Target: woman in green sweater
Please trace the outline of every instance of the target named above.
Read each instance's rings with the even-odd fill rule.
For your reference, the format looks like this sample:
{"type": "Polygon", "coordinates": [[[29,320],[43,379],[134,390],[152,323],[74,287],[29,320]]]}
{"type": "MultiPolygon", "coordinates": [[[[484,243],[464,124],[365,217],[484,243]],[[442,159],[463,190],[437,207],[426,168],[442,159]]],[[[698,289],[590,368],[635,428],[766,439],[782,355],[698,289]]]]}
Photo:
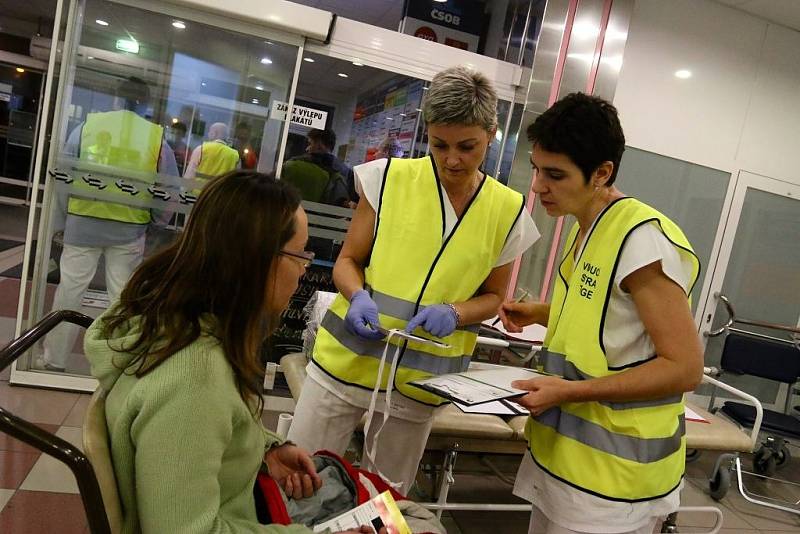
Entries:
{"type": "Polygon", "coordinates": [[[261,409],[259,349],[265,337],[276,326],[313,255],[303,251],[308,238],[307,219],[296,191],[264,174],[237,171],[210,182],[200,194],[185,231],[177,242],[145,261],[132,276],[118,302],[93,323],[85,338],[85,351],[101,387],[107,391],[106,412],[114,467],[122,503],[125,533],[311,533],[304,525],[259,525],[252,488],[263,463],[290,499],[311,496],[321,484],[308,453],[266,430],[260,422],[261,409]]]}

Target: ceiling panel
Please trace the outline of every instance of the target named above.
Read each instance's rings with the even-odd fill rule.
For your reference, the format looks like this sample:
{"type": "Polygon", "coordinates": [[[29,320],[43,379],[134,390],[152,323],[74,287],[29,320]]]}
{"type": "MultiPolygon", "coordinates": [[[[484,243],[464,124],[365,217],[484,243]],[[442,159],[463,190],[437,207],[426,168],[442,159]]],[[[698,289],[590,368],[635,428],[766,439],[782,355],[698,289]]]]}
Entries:
{"type": "Polygon", "coordinates": [[[800,30],[800,0],[716,0],[721,3],[744,11],[756,16],[767,20],[796,30],[800,30]]]}

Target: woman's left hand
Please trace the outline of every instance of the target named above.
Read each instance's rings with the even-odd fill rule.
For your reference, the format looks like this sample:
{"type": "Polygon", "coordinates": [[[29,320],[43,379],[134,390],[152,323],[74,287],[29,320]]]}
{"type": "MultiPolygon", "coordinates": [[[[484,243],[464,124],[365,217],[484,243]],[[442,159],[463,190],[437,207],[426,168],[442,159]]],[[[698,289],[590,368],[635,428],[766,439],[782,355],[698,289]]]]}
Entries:
{"type": "Polygon", "coordinates": [[[522,380],[512,382],[511,386],[516,389],[528,390],[530,393],[518,398],[510,399],[528,409],[532,415],[537,416],[551,408],[572,400],[571,396],[573,391],[574,383],[559,377],[551,376],[522,380]]]}
{"type": "Polygon", "coordinates": [[[443,338],[453,333],[458,325],[458,317],[456,312],[450,305],[444,304],[439,304],[426,307],[412,318],[406,326],[406,332],[411,333],[418,327],[422,327],[427,332],[437,337],[443,338]]]}
{"type": "Polygon", "coordinates": [[[322,486],[322,481],[317,472],[311,457],[308,452],[301,448],[291,444],[285,444],[278,447],[274,447],[267,452],[264,459],[270,475],[284,490],[288,497],[296,499],[311,497],[322,486]]]}

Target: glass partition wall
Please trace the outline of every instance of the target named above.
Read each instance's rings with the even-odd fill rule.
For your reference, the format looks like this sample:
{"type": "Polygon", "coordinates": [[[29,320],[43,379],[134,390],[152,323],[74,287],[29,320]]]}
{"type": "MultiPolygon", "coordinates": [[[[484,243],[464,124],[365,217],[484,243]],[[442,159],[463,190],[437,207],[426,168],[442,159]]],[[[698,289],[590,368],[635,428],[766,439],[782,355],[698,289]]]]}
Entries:
{"type": "MultiPolygon", "coordinates": [[[[42,165],[45,175],[45,201],[36,225],[24,294],[25,311],[18,319],[19,328],[27,328],[53,309],[75,309],[96,317],[118,294],[135,267],[145,258],[177,238],[205,181],[224,170],[198,157],[203,145],[220,142],[237,167],[274,173],[289,181],[291,163],[309,155],[308,133],[313,129],[330,130],[337,136],[329,153],[341,164],[336,173],[323,172],[327,181],[339,173],[347,191],[342,199],[302,190],[310,225],[310,247],[317,255],[263,357],[268,362],[302,346],[303,307],[315,289],[333,290],[331,272],[357,199],[351,167],[383,155],[382,150],[391,149],[394,157],[422,157],[428,153],[427,134],[421,111],[430,78],[450,65],[468,64],[490,76],[499,91],[499,128],[484,164],[484,171],[505,183],[509,177],[522,107],[514,98],[523,72],[519,67],[439,44],[341,19],[327,44],[307,42],[302,36],[159,2],[123,0],[80,0],[64,4],[70,15],[63,43],[63,61],[57,65],[58,89],[48,96],[55,100],[49,150],[42,165]],[[411,63],[399,60],[401,50],[427,60],[411,63]],[[359,32],[370,30],[371,40],[359,32]]],[[[80,331],[61,326],[13,368],[11,380],[15,383],[91,391],[95,386],[84,357],[80,331]]]]}
{"type": "MultiPolygon", "coordinates": [[[[238,167],[270,172],[278,166],[286,132],[285,109],[292,103],[293,79],[302,51],[302,38],[264,31],[259,35],[240,33],[233,22],[228,29],[103,0],[87,0],[71,4],[47,169],[45,201],[39,225],[26,319],[29,326],[53,309],[75,309],[96,317],[117,295],[141,260],[174,240],[200,191],[209,178],[238,167]],[[225,146],[217,163],[199,157],[206,143],[220,143],[225,146]]],[[[77,327],[61,325],[24,359],[18,362],[12,378],[14,382],[90,390],[94,387],[82,349],[81,335],[77,327]]]]}

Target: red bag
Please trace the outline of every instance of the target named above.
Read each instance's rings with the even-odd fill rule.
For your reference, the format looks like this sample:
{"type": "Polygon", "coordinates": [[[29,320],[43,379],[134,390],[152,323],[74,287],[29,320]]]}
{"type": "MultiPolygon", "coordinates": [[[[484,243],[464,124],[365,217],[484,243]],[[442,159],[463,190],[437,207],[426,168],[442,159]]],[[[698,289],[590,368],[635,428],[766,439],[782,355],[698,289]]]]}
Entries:
{"type": "MultiPolygon", "coordinates": [[[[376,495],[385,491],[390,491],[393,498],[397,501],[407,500],[376,474],[362,469],[357,469],[344,459],[333,453],[325,450],[316,452],[314,456],[325,456],[336,460],[345,470],[356,489],[356,504],[360,505],[369,500],[376,495]],[[377,493],[371,493],[371,489],[364,485],[361,477],[366,478],[374,487],[377,493]]],[[[256,483],[265,502],[256,504],[258,509],[260,504],[264,504],[272,524],[290,525],[292,521],[287,511],[279,488],[275,480],[266,473],[259,472],[256,483]]],[[[256,491],[256,498],[258,498],[258,491],[256,491]]]]}

